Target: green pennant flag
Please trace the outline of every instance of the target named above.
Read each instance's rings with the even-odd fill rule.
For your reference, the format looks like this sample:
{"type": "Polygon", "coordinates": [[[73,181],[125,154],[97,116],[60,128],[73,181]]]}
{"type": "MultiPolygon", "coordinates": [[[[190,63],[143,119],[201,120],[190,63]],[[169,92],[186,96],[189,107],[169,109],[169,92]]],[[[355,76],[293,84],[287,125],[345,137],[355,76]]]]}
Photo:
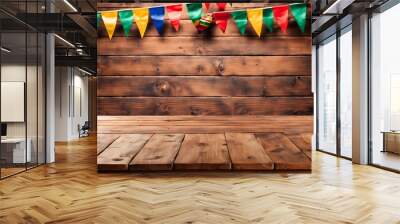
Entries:
{"type": "Polygon", "coordinates": [[[119,11],[119,15],[120,21],[122,25],[125,35],[126,36],[128,36],[130,32],[132,25],[134,16],[133,15],[133,10],[122,10],[124,11],[119,11]]]}
{"type": "Polygon", "coordinates": [[[235,22],[241,34],[244,35],[245,33],[247,22],[247,11],[234,11],[230,13],[235,22]]]}
{"type": "Polygon", "coordinates": [[[297,23],[299,27],[302,32],[305,32],[306,19],[307,15],[307,4],[303,3],[298,3],[300,4],[291,4],[290,7],[291,12],[297,23]]]}
{"type": "Polygon", "coordinates": [[[191,3],[186,5],[188,13],[189,18],[191,19],[193,23],[201,19],[202,13],[202,3],[191,3]]]}
{"type": "Polygon", "coordinates": [[[99,12],[97,12],[97,27],[100,27],[101,17],[101,13],[99,12]]]}
{"type": "Polygon", "coordinates": [[[263,14],[263,21],[267,28],[268,28],[269,32],[273,32],[274,24],[274,19],[273,12],[272,8],[265,8],[263,14]]]}

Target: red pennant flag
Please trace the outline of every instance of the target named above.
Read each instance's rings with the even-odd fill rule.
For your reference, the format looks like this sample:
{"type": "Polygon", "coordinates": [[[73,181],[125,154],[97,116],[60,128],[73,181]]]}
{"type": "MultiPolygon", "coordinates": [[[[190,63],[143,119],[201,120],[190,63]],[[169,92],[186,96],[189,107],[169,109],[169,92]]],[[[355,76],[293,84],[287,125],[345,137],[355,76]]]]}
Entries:
{"type": "Polygon", "coordinates": [[[204,3],[204,5],[206,9],[205,11],[207,12],[208,11],[210,7],[210,3],[204,3]]]}
{"type": "Polygon", "coordinates": [[[288,24],[288,9],[289,9],[288,5],[284,5],[280,6],[272,7],[273,12],[276,23],[280,26],[282,32],[285,33],[286,33],[287,28],[288,24]]]}
{"type": "Polygon", "coordinates": [[[227,27],[228,21],[230,17],[230,13],[228,12],[218,12],[213,14],[213,17],[217,26],[225,33],[225,31],[227,27]]]}
{"type": "Polygon", "coordinates": [[[181,14],[182,10],[182,5],[180,4],[178,5],[171,5],[166,7],[167,9],[168,15],[169,21],[170,19],[171,24],[175,29],[177,31],[179,30],[181,14]]]}
{"type": "Polygon", "coordinates": [[[224,11],[227,3],[216,3],[219,11],[224,11]]]}

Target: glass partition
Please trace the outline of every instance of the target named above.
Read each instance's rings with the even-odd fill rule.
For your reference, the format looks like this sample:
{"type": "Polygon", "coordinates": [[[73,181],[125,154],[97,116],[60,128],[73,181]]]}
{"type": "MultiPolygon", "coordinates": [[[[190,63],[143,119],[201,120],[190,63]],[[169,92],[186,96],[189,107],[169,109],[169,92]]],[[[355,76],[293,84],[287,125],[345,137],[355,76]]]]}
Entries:
{"type": "Polygon", "coordinates": [[[46,57],[45,48],[45,35],[39,31],[24,22],[23,17],[27,15],[26,12],[31,13],[36,13],[43,8],[43,1],[1,1],[0,7],[6,11],[0,11],[0,41],[1,53],[0,62],[1,100],[0,109],[1,133],[0,156],[0,178],[4,178],[36,166],[45,162],[45,61],[46,57]]]}
{"type": "Polygon", "coordinates": [[[2,56],[1,57],[1,117],[2,132],[1,137],[1,157],[2,161],[1,172],[2,178],[26,170],[26,162],[30,162],[31,151],[26,149],[30,147],[30,142],[28,142],[26,137],[27,129],[25,104],[27,87],[27,68],[26,63],[27,59],[26,34],[23,30],[22,32],[10,32],[8,33],[2,32],[1,37],[2,56]]]}

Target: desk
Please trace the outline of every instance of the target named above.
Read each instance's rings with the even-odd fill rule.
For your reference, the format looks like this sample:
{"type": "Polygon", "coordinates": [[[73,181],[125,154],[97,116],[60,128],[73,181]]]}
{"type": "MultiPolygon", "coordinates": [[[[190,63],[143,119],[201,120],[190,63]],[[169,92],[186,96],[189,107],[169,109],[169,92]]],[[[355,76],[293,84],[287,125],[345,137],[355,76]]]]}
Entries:
{"type": "Polygon", "coordinates": [[[1,139],[1,145],[2,155],[3,159],[3,152],[12,152],[10,153],[5,153],[7,157],[9,157],[10,158],[5,158],[7,162],[12,163],[22,163],[31,162],[31,147],[32,143],[30,138],[26,139],[27,144],[26,151],[25,150],[25,138],[4,138],[6,139],[1,139]],[[12,158],[11,155],[7,155],[8,154],[12,154],[12,158]]]}
{"type": "Polygon", "coordinates": [[[398,154],[400,154],[400,132],[398,131],[388,131],[386,132],[382,132],[383,134],[383,152],[390,152],[398,154]]]}

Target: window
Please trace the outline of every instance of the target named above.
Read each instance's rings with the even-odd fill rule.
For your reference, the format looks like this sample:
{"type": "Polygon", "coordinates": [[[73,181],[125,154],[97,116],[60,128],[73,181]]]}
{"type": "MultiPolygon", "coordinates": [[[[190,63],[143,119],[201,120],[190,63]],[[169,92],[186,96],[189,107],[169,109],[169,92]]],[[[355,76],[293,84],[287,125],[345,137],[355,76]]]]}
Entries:
{"type": "Polygon", "coordinates": [[[318,142],[317,149],[331,153],[336,153],[336,131],[337,133],[336,124],[336,78],[337,74],[336,67],[336,36],[333,36],[318,46],[318,60],[317,58],[318,68],[317,82],[318,87],[317,91],[318,125],[318,142]]]}
{"type": "Polygon", "coordinates": [[[340,42],[340,107],[340,155],[348,158],[352,158],[352,30],[350,25],[341,31],[340,42]]]}
{"type": "Polygon", "coordinates": [[[399,4],[379,14],[374,14],[371,20],[371,77],[370,82],[371,90],[370,99],[371,109],[370,114],[371,128],[370,133],[372,144],[370,156],[371,163],[376,165],[386,167],[391,169],[400,170],[400,71],[400,64],[398,58],[398,54],[400,51],[400,45],[397,43],[400,38],[400,34],[399,30],[395,28],[400,20],[400,6],[399,4]]]}

